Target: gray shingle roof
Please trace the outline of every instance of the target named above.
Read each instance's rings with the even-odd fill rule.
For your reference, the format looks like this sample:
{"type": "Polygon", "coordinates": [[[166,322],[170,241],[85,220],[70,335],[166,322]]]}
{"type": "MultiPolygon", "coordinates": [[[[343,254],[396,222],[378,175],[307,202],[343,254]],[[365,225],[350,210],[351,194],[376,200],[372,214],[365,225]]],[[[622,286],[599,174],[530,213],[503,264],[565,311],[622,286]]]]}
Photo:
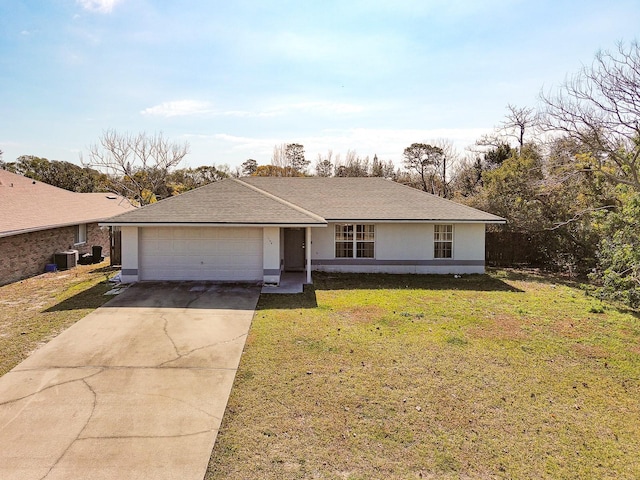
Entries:
{"type": "Polygon", "coordinates": [[[97,222],[123,212],[135,209],[125,198],[109,193],[78,193],[69,191],[0,169],[0,237],[16,235],[29,232],[61,227],[70,225],[97,222]]]}
{"type": "Polygon", "coordinates": [[[393,221],[405,220],[410,221],[465,221],[498,222],[505,220],[500,217],[409,187],[382,178],[362,177],[334,178],[307,177],[285,178],[258,177],[248,177],[241,180],[313,212],[330,221],[362,220],[393,221]]]}
{"type": "Polygon", "coordinates": [[[504,222],[503,218],[380,178],[260,177],[247,177],[239,180],[229,179],[214,183],[130,212],[108,219],[107,224],[187,223],[236,224],[277,224],[324,225],[328,221],[441,221],[468,222],[504,222]]]}
{"type": "Polygon", "coordinates": [[[299,207],[261,191],[250,185],[234,179],[226,179],[184,193],[109,219],[105,224],[172,223],[229,224],[255,224],[324,225],[327,221],[299,207]]]}

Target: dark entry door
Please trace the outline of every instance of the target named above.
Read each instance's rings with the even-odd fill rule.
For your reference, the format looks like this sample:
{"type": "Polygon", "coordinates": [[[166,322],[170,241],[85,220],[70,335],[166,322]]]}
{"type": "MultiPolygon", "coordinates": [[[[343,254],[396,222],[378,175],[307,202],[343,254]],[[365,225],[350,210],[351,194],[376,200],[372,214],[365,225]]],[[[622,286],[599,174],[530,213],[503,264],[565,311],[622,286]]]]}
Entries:
{"type": "Polygon", "coordinates": [[[110,266],[121,266],[121,232],[120,227],[110,227],[110,266]]]}
{"type": "Polygon", "coordinates": [[[304,243],[305,239],[305,230],[301,228],[284,229],[284,267],[285,271],[304,271],[305,263],[304,243]]]}

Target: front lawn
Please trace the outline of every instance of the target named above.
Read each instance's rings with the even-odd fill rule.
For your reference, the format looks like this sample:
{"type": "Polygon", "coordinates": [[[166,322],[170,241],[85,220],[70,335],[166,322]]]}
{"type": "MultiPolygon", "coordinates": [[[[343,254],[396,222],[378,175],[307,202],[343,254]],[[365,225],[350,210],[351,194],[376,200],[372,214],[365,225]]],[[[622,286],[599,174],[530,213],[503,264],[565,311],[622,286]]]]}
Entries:
{"type": "Polygon", "coordinates": [[[112,287],[105,281],[118,270],[108,266],[107,260],[100,264],[92,265],[82,265],[69,270],[43,274],[0,287],[0,376],[5,374],[23,360],[38,347],[44,344],[70,326],[113,297],[103,295],[112,287]]]}
{"type": "Polygon", "coordinates": [[[315,287],[298,296],[262,295],[205,479],[276,479],[547,478],[640,478],[640,315],[621,311],[585,295],[579,288],[536,275],[498,271],[486,276],[467,277],[314,275],[315,287]]]}

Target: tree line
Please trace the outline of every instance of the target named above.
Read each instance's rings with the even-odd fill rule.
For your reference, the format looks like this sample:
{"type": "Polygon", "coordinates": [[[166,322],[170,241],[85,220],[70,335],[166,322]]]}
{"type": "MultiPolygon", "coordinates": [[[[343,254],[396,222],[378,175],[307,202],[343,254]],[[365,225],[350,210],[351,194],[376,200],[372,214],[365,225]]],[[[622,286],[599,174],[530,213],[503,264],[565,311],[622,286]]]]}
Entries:
{"type": "Polygon", "coordinates": [[[258,176],[383,177],[505,217],[508,223],[489,232],[488,242],[501,254],[515,243],[524,244],[525,256],[506,259],[590,276],[602,297],[619,300],[634,307],[640,306],[640,46],[634,42],[629,45],[620,43],[615,50],[598,52],[593,62],[571,76],[557,88],[541,93],[538,109],[508,105],[505,117],[492,132],[483,136],[464,154],[457,152],[450,141],[416,142],[404,148],[401,165],[348,151],[344,158],[330,151],[318,155],[313,164],[305,155],[304,146],[298,143],[276,144],[268,166],[250,158],[234,169],[216,165],[182,169],[176,168],[189,151],[189,145],[171,142],[161,135],[122,134],[112,130],[104,132],[98,143],[90,147],[82,167],[68,163],[24,156],[12,163],[0,162],[0,167],[74,191],[115,191],[142,205],[231,176],[258,176]]]}

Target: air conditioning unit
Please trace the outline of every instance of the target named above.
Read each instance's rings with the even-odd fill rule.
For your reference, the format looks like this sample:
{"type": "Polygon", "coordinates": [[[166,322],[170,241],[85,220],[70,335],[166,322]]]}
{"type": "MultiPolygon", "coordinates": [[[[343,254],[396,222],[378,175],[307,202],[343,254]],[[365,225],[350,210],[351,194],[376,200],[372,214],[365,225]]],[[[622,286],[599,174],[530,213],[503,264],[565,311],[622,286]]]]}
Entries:
{"type": "Polygon", "coordinates": [[[54,262],[57,266],[58,270],[64,270],[72,268],[76,266],[77,262],[76,251],[63,251],[65,252],[54,253],[54,262]]]}

